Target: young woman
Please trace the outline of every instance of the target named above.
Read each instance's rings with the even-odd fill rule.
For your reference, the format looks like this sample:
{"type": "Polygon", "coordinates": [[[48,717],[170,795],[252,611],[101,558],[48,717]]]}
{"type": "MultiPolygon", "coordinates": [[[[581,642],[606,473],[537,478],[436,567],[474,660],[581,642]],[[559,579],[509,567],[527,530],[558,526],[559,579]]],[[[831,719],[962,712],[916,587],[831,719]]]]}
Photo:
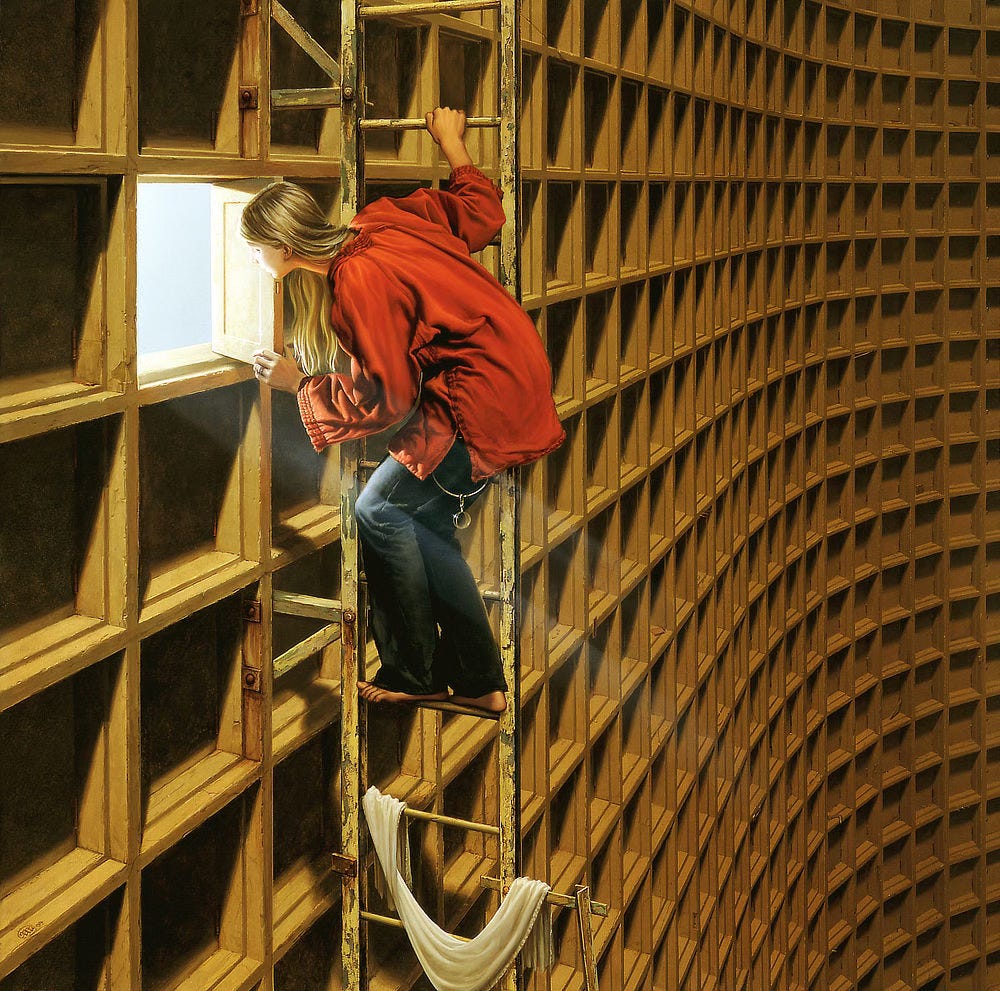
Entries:
{"type": "Polygon", "coordinates": [[[427,128],[452,167],[448,190],[421,189],[403,198],[382,197],[363,208],[347,228],[330,225],[311,196],[291,183],[277,182],[258,193],[243,210],[242,231],[258,264],[277,279],[286,279],[293,312],[291,339],[299,364],[268,349],[255,353],[255,374],[270,387],[295,393],[305,428],[316,450],[400,425],[389,444],[390,456],[375,470],[356,503],[356,518],[368,584],[372,629],[382,666],[372,683],[359,682],[361,696],[371,702],[446,699],[495,712],[505,709],[505,683],[498,648],[473,576],[461,553],[454,529],[469,525],[468,511],[493,475],[505,468],[536,460],[558,447],[565,437],[551,397],[551,369],[533,322],[489,272],[469,256],[491,241],[506,220],[496,186],[473,164],[464,144],[465,114],[445,107],[426,114],[427,128]]]}

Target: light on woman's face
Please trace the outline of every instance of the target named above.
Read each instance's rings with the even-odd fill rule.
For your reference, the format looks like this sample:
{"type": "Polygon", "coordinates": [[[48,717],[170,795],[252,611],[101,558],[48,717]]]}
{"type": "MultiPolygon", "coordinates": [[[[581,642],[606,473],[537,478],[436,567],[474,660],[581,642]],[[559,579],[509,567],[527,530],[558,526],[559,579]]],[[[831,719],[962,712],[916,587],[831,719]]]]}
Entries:
{"type": "Polygon", "coordinates": [[[281,279],[292,269],[290,258],[283,248],[269,245],[247,242],[252,262],[263,269],[276,279],[281,279]]]}

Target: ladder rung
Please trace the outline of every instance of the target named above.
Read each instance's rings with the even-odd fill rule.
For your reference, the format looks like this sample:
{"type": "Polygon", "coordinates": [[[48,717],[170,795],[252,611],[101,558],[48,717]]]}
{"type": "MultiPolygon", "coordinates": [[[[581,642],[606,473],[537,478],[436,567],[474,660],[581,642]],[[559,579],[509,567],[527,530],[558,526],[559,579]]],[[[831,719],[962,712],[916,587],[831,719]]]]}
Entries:
{"type": "Polygon", "coordinates": [[[335,623],[324,627],[297,645],[275,658],[273,662],[273,670],[274,678],[278,678],[309,658],[338,638],[341,632],[340,623],[335,623]]]}
{"type": "Polygon", "coordinates": [[[425,700],[405,703],[404,704],[420,708],[436,709],[440,711],[489,719],[498,720],[501,714],[471,706],[462,705],[442,700],[425,700]]]}
{"type": "Polygon", "coordinates": [[[363,910],[359,912],[361,920],[370,922],[396,929],[405,930],[404,924],[397,918],[381,915],[363,910]]]}
{"type": "MultiPolygon", "coordinates": [[[[361,919],[365,921],[375,923],[397,929],[405,930],[404,924],[398,918],[377,914],[363,910],[359,913],[361,919]]],[[[469,938],[456,934],[452,934],[455,938],[464,942],[471,942],[469,938]]]]}
{"type": "Polygon", "coordinates": [[[286,89],[276,89],[271,91],[271,105],[273,109],[308,109],[340,106],[342,101],[340,86],[333,87],[286,89]]]}
{"type": "Polygon", "coordinates": [[[364,470],[374,470],[383,462],[375,460],[359,460],[359,467],[364,470]]]}
{"type": "Polygon", "coordinates": [[[423,2],[415,2],[396,4],[363,5],[358,8],[357,15],[362,18],[388,17],[407,14],[436,13],[447,13],[453,11],[470,11],[500,8],[500,0],[423,0],[423,2]]]}
{"type": "Polygon", "coordinates": [[[500,836],[500,828],[496,826],[409,808],[405,808],[403,814],[412,819],[434,822],[466,829],[475,832],[480,832],[500,836]]]}
{"type": "MultiPolygon", "coordinates": [[[[576,908],[577,900],[574,896],[550,891],[546,897],[548,903],[562,907],[576,908]]],[[[480,879],[482,886],[491,890],[503,892],[504,887],[498,878],[483,875],[480,879]]],[[[590,901],[591,914],[603,917],[608,916],[608,906],[602,902],[590,901]]]]}
{"type": "Polygon", "coordinates": [[[480,591],[481,597],[485,600],[502,602],[504,601],[504,597],[500,590],[493,588],[481,588],[480,591]]]}
{"type": "Polygon", "coordinates": [[[340,620],[342,611],[342,603],[338,600],[321,598],[313,596],[276,590],[273,590],[273,611],[278,614],[333,621],[340,620]]]}
{"type": "MultiPolygon", "coordinates": [[[[358,124],[362,130],[419,130],[426,128],[426,120],[422,118],[373,119],[361,119],[358,124]]],[[[466,126],[474,128],[499,127],[501,123],[501,117],[468,117],[465,122],[466,126]]]]}

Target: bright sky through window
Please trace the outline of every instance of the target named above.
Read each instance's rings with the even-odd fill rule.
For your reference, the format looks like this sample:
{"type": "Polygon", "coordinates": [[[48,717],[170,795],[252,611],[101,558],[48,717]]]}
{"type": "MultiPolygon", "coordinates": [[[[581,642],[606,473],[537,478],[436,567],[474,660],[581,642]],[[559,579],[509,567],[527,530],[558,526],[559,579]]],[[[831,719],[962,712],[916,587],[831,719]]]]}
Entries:
{"type": "Polygon", "coordinates": [[[199,344],[208,344],[212,341],[211,256],[211,185],[207,183],[177,183],[139,182],[137,208],[137,314],[138,354],[142,355],[199,344]]]}

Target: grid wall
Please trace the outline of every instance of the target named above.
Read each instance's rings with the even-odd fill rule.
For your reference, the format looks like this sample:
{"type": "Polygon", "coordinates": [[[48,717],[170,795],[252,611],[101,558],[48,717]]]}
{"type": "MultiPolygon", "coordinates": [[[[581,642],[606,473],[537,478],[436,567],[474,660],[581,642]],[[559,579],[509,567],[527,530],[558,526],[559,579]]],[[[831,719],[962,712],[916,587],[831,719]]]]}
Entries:
{"type": "MultiPolygon", "coordinates": [[[[525,515],[525,764],[539,763],[525,783],[525,864],[564,887],[585,875],[614,910],[598,929],[601,986],[632,988],[987,988],[1000,981],[997,921],[997,720],[996,425],[998,277],[997,200],[1000,7],[973,3],[647,2],[627,0],[575,4],[538,0],[523,7],[525,301],[548,347],[569,444],[528,473],[525,515]]],[[[580,987],[570,937],[549,988],[580,987]]]]}
{"type": "MultiPolygon", "coordinates": [[[[611,911],[596,929],[600,985],[612,988],[986,988],[1000,981],[997,789],[998,628],[996,363],[1000,333],[1000,6],[969,0],[837,4],[790,0],[524,0],[522,7],[522,299],[548,348],[567,444],[522,474],[521,761],[523,870],[565,891],[584,879],[611,911]]],[[[335,460],[312,455],[289,397],[262,391],[243,367],[202,354],[140,378],[135,343],[137,181],[155,175],[214,181],[281,175],[304,182],[336,213],[340,114],[336,110],[268,111],[268,87],[323,86],[324,78],[270,21],[270,0],[213,4],[81,0],[52,5],[44,22],[31,4],[8,4],[0,69],[0,280],[0,492],[5,518],[0,557],[0,989],[339,989],[339,883],[327,855],[339,848],[339,643],[318,649],[306,664],[272,674],[270,661],[318,633],[323,621],[271,612],[273,591],[337,596],[340,534],[335,460]]],[[[368,116],[417,116],[440,102],[486,116],[497,111],[493,13],[376,22],[367,29],[368,116]]],[[[463,716],[373,711],[368,718],[367,779],[425,810],[496,823],[495,726],[463,716]]],[[[474,933],[496,903],[477,882],[496,862],[495,840],[414,823],[415,890],[440,923],[474,933]]],[[[449,171],[426,136],[366,137],[367,198],[443,181],[449,171]]],[[[371,930],[366,967],[373,988],[420,984],[413,957],[392,931],[371,930]]],[[[556,915],[558,966],[529,982],[538,991],[583,987],[575,920],[556,915]]],[[[476,571],[495,585],[494,499],[485,499],[466,541],[476,571]]],[[[337,5],[289,0],[287,9],[333,54],[340,48],[337,5]]],[[[469,150],[487,170],[497,166],[495,136],[473,132],[469,150]]]]}

